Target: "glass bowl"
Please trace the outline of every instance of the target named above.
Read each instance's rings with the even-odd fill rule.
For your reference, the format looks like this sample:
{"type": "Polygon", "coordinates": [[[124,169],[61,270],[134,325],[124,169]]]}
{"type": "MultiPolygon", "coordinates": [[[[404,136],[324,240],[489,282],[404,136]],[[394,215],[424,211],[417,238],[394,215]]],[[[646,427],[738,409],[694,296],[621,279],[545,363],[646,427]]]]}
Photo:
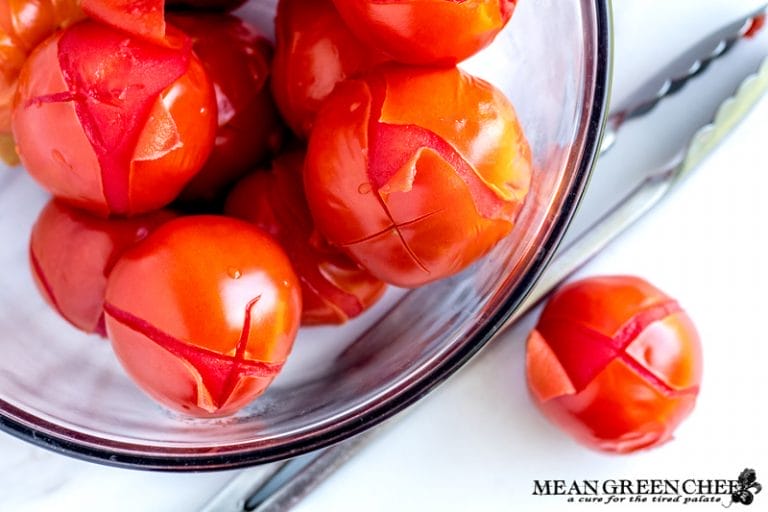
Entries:
{"type": "MultiPolygon", "coordinates": [[[[491,46],[461,66],[495,84],[512,99],[533,151],[535,181],[514,231],[486,257],[459,275],[410,292],[392,288],[371,311],[344,326],[303,329],[282,373],[264,395],[234,417],[211,420],[192,419],[172,414],[151,401],[126,377],[105,340],[79,333],[47,307],[34,287],[27,261],[29,229],[48,197],[20,168],[0,169],[0,388],[0,428],[13,435],[58,452],[96,462],[143,469],[194,470],[234,468],[287,458],[340,441],[373,426],[418,400],[460,367],[492,337],[536,281],[566,229],[595,159],[603,125],[610,68],[610,26],[608,0],[523,0],[506,28],[491,46]]],[[[251,1],[240,9],[270,35],[275,1],[251,1]]]]}

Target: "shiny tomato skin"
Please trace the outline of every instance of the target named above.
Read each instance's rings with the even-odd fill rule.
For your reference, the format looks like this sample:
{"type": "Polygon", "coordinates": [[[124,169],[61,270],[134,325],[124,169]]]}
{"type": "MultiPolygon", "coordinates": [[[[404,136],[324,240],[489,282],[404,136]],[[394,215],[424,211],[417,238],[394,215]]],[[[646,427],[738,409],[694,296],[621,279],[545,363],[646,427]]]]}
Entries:
{"type": "Polygon", "coordinates": [[[390,59],[380,52],[363,43],[355,37],[344,23],[330,0],[279,0],[275,22],[276,34],[276,50],[273,68],[272,91],[283,117],[296,135],[303,139],[308,138],[316,115],[323,102],[340,81],[369,70],[390,59]]]}
{"type": "Polygon", "coordinates": [[[626,453],[659,445],[671,439],[675,429],[690,413],[694,407],[702,377],[702,359],[700,339],[693,323],[677,302],[644,280],[631,276],[604,276],[589,278],[566,285],[549,301],[528,341],[526,365],[528,384],[535,403],[548,418],[586,446],[607,452],[626,453]]]}
{"type": "Polygon", "coordinates": [[[488,45],[504,27],[512,16],[517,0],[435,0],[431,1],[417,0],[333,0],[341,16],[357,37],[371,46],[380,50],[402,63],[422,65],[448,65],[455,64],[471,56],[488,45]]]}
{"type": "Polygon", "coordinates": [[[114,267],[107,284],[105,308],[107,331],[119,360],[137,384],[154,399],[172,409],[195,416],[212,417],[230,414],[243,407],[264,391],[279,371],[290,351],[298,329],[301,313],[301,295],[298,280],[286,255],[271,237],[244,221],[222,216],[186,216],[167,222],[125,253],[114,267]]]}
{"type": "Polygon", "coordinates": [[[56,34],[41,44],[30,57],[22,70],[12,116],[13,131],[21,160],[28,172],[55,196],[98,215],[135,215],[162,207],[174,199],[182,188],[203,165],[213,145],[216,119],[215,97],[212,85],[184,35],[169,26],[168,47],[152,44],[91,21],[83,21],[56,34]]]}
{"type": "Polygon", "coordinates": [[[396,286],[414,287],[457,273],[489,251],[511,229],[526,196],[531,178],[530,150],[511,104],[498,89],[455,68],[414,68],[406,66],[388,66],[340,84],[321,109],[310,139],[304,173],[306,195],[317,227],[330,243],[342,248],[374,276],[396,286]]]}
{"type": "Polygon", "coordinates": [[[41,211],[32,229],[29,249],[30,265],[35,283],[46,302],[65,319],[82,331],[106,336],[103,314],[103,305],[107,279],[115,262],[126,249],[144,238],[154,229],[175,216],[171,211],[161,210],[129,219],[103,219],[69,206],[61,201],[52,199],[41,211]]]}
{"type": "Polygon", "coordinates": [[[84,15],[81,9],[79,0],[5,0],[0,3],[0,133],[11,133],[11,106],[20,71],[27,57],[37,45],[56,31],[82,19],[84,15]]]}
{"type": "Polygon", "coordinates": [[[217,198],[226,188],[253,168],[278,148],[282,140],[283,127],[270,92],[269,82],[272,53],[272,44],[248,24],[233,15],[196,13],[192,14],[170,14],[167,20],[182,30],[194,40],[193,46],[215,88],[218,108],[218,123],[214,147],[204,166],[184,189],[182,200],[210,202],[217,198]]]}
{"type": "Polygon", "coordinates": [[[383,282],[373,277],[340,250],[327,243],[315,229],[305,198],[302,181],[303,151],[294,151],[280,156],[274,160],[270,171],[258,171],[242,179],[229,194],[225,208],[227,214],[249,221],[273,236],[287,252],[301,281],[303,306],[302,321],[303,325],[340,324],[361,314],[380,298],[386,286],[383,282]]]}

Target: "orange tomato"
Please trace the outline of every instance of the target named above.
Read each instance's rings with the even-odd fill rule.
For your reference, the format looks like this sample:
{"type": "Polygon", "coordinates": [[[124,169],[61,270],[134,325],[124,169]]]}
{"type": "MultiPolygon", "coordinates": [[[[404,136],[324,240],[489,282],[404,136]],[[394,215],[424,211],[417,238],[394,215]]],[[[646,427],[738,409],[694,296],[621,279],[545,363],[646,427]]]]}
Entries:
{"type": "Polygon", "coordinates": [[[400,286],[415,287],[459,272],[487,252],[511,230],[528,191],[531,177],[530,150],[511,104],[498,89],[455,68],[440,69],[390,66],[339,84],[318,115],[310,140],[304,174],[307,198],[317,227],[333,245],[340,247],[378,279],[400,286]]]}
{"type": "Polygon", "coordinates": [[[16,89],[19,73],[27,57],[37,45],[56,31],[81,19],[84,15],[80,7],[80,0],[1,0],[0,5],[0,132],[10,133],[11,129],[11,105],[16,89]]]}
{"type": "Polygon", "coordinates": [[[333,0],[340,14],[354,34],[363,41],[387,54],[399,62],[423,65],[454,64],[469,57],[488,45],[505,26],[513,13],[518,0],[333,0]]]}
{"type": "Polygon", "coordinates": [[[168,204],[203,165],[213,146],[217,113],[213,88],[201,64],[191,49],[191,42],[183,34],[169,27],[168,46],[156,45],[92,21],[84,21],[52,36],[31,55],[22,71],[13,112],[13,130],[21,160],[28,172],[50,192],[72,204],[100,215],[132,215],[149,211],[168,204]]]}
{"type": "Polygon", "coordinates": [[[279,0],[275,22],[276,34],[276,52],[273,67],[272,90],[277,104],[284,118],[295,134],[304,139],[310,135],[316,114],[325,99],[333,90],[337,84],[345,79],[374,68],[389,58],[355,38],[340,17],[330,0],[279,0]]]}
{"type": "Polygon", "coordinates": [[[201,417],[222,416],[237,411],[263,392],[280,370],[290,351],[299,326],[301,311],[301,295],[298,280],[285,253],[269,236],[246,222],[226,217],[208,216],[186,216],[163,224],[140,243],[127,250],[115,265],[108,279],[105,306],[107,331],[119,360],[138,385],[157,401],[180,412],[201,417]]]}

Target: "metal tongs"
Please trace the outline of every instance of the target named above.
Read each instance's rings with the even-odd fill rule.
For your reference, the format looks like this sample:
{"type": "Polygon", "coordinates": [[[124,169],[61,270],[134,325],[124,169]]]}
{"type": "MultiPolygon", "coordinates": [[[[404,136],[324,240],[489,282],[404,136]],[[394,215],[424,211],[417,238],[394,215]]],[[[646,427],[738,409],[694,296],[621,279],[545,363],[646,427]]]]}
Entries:
{"type": "MultiPolygon", "coordinates": [[[[720,104],[709,123],[698,129],[667,165],[647,174],[639,185],[614,207],[592,224],[586,231],[557,253],[529,295],[504,324],[502,331],[518,320],[552,291],[561,282],[591,259],[657,204],[703,161],[746,115],[768,89],[768,57],[757,71],[743,80],[735,93],[720,104]]],[[[289,510],[346,462],[377,433],[375,429],[338,444],[287,462],[243,471],[231,481],[203,508],[201,512],[280,512],[289,510]]],[[[627,121],[650,112],[662,99],[674,94],[709,67],[710,63],[726,54],[747,36],[751,36],[765,16],[766,6],[728,25],[703,39],[667,66],[653,78],[640,87],[608,116],[600,150],[601,155],[610,149],[616,141],[618,131],[627,121]]]]}

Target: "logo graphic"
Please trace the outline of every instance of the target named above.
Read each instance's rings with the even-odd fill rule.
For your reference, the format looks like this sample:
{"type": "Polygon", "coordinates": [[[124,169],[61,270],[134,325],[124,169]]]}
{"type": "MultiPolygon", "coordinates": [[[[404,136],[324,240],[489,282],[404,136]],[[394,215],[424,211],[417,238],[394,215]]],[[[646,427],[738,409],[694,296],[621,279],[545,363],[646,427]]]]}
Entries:
{"type": "Polygon", "coordinates": [[[762,486],[756,480],[756,472],[754,469],[746,468],[740,474],[737,481],[737,490],[731,494],[731,503],[724,508],[729,508],[732,503],[740,503],[746,505],[750,505],[753,501],[755,495],[761,492],[762,486]]]}
{"type": "Polygon", "coordinates": [[[745,468],[736,479],[690,477],[683,479],[676,478],[596,479],[581,479],[569,480],[555,479],[533,480],[532,496],[560,497],[567,503],[623,504],[630,503],[673,503],[682,505],[695,504],[719,504],[726,509],[735,503],[751,505],[762,490],[762,485],[758,483],[755,469],[745,468]]]}

